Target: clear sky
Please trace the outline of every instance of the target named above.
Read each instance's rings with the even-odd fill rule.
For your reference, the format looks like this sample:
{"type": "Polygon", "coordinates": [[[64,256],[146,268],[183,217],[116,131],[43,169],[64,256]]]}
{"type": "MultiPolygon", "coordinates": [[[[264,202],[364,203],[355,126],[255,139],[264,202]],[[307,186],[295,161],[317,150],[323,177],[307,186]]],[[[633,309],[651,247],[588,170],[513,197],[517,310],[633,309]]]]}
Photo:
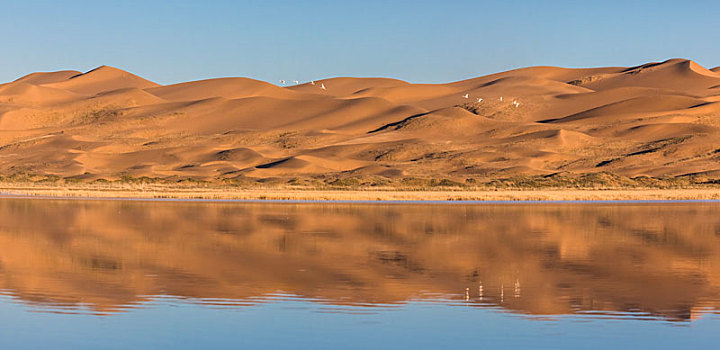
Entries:
{"type": "Polygon", "coordinates": [[[530,65],[548,65],[572,67],[609,66],[629,66],[676,57],[689,58],[709,68],[720,66],[720,1],[663,0],[649,1],[616,0],[594,1],[392,1],[211,1],[134,1],[21,1],[3,1],[0,16],[0,82],[10,81],[29,72],[68,69],[86,71],[100,65],[116,66],[162,84],[224,76],[245,76],[277,83],[279,79],[304,81],[335,76],[385,76],[416,82],[447,82],[530,65]]]}

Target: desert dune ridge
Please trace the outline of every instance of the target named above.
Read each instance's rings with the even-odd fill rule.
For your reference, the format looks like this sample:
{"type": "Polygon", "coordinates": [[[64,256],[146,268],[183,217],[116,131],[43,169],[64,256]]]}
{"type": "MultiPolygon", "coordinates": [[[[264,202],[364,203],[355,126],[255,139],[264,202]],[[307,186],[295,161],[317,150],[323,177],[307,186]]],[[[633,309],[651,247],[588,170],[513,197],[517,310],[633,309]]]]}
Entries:
{"type": "Polygon", "coordinates": [[[168,183],[186,181],[250,185],[277,184],[312,187],[343,186],[406,188],[436,186],[481,186],[529,187],[549,182],[554,186],[633,186],[652,187],[714,185],[720,181],[720,72],[682,58],[628,67],[573,69],[553,67],[529,67],[446,84],[414,84],[390,78],[328,78],[284,87],[248,78],[217,78],[163,86],[117,68],[102,66],[88,72],[66,71],[33,73],[0,86],[0,179],[49,182],[148,181],[168,183]]]}

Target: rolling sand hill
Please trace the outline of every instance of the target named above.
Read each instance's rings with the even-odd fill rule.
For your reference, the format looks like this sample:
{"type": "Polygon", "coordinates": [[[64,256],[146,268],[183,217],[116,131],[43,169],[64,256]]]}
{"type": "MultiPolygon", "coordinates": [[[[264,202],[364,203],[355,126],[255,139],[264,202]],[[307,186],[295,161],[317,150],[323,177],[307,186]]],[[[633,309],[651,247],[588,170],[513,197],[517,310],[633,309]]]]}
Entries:
{"type": "Polygon", "coordinates": [[[31,74],[0,86],[0,174],[7,176],[31,175],[88,181],[139,178],[296,182],[311,181],[389,181],[408,179],[445,179],[459,184],[524,176],[581,176],[595,173],[626,178],[681,178],[690,176],[712,182],[720,178],[720,73],[717,68],[710,70],[688,60],[674,59],[632,67],[569,69],[553,67],[531,67],[445,84],[414,84],[386,78],[332,78],[286,87],[246,78],[212,79],[162,86],[119,69],[103,66],[86,73],[67,71],[31,74]]]}

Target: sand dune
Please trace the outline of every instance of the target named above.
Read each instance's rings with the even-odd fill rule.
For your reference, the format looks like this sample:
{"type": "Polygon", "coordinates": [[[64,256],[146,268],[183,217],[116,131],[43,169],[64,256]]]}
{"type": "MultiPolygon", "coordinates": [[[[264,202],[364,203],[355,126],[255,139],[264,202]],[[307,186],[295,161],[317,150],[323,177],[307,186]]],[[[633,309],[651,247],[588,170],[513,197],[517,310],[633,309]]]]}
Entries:
{"type": "Polygon", "coordinates": [[[69,71],[33,73],[0,86],[0,176],[30,174],[92,180],[141,176],[175,179],[192,178],[211,181],[234,179],[286,181],[301,179],[323,180],[352,177],[391,178],[442,178],[464,183],[523,175],[564,174],[571,176],[604,172],[630,177],[644,175],[662,177],[704,176],[710,182],[720,171],[720,69],[707,69],[690,60],[673,59],[630,67],[571,69],[555,67],[530,67],[444,84],[415,84],[389,78],[333,78],[284,87],[248,78],[210,79],[162,86],[122,70],[105,66],[84,73],[69,71]]]}
{"type": "Polygon", "coordinates": [[[402,86],[407,86],[411,84],[400,80],[385,78],[331,78],[311,82],[295,86],[287,87],[291,90],[331,96],[342,97],[362,92],[367,89],[376,88],[382,88],[402,86]],[[321,89],[323,85],[326,89],[321,89]]]}
{"type": "Polygon", "coordinates": [[[19,82],[31,84],[37,84],[35,85],[54,83],[64,81],[76,76],[82,75],[82,73],[78,71],[70,70],[65,71],[49,72],[42,72],[32,73],[18,79],[14,82],[19,82]]]}
{"type": "Polygon", "coordinates": [[[257,96],[262,96],[280,98],[290,98],[294,96],[292,92],[268,83],[247,78],[218,78],[177,84],[147,89],[148,92],[163,99],[170,101],[193,101],[217,97],[221,97],[229,99],[233,99],[257,96]]]}
{"type": "Polygon", "coordinates": [[[23,82],[14,82],[0,87],[0,95],[8,104],[21,105],[50,105],[73,100],[82,99],[84,96],[67,90],[59,89],[23,82]]]}
{"type": "Polygon", "coordinates": [[[659,114],[665,111],[680,111],[703,104],[704,100],[682,96],[656,94],[649,96],[642,96],[608,104],[562,118],[547,121],[557,123],[575,121],[583,121],[589,118],[603,118],[602,123],[615,116],[621,115],[625,115],[631,118],[637,118],[638,116],[659,114]]]}
{"type": "Polygon", "coordinates": [[[44,84],[47,86],[85,94],[92,95],[106,91],[128,88],[139,88],[143,89],[158,86],[157,84],[116,68],[105,66],[101,66],[86,73],[74,76],[64,80],[48,84],[44,84]]]}

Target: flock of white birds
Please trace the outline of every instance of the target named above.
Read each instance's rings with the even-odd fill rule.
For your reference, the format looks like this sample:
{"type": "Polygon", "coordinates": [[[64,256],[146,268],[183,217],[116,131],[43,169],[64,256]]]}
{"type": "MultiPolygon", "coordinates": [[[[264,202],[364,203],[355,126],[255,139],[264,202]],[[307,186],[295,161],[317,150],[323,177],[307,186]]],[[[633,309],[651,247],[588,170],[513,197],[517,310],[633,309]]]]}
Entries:
{"type": "MultiPolygon", "coordinates": [[[[520,104],[517,100],[513,100],[512,104],[513,104],[515,108],[518,108],[520,104]]],[[[327,89],[324,84],[325,83],[321,83],[320,89],[324,90],[328,90],[327,89]]],[[[468,99],[469,99],[469,93],[464,94],[461,98],[468,99]]],[[[279,80],[280,85],[286,85],[286,80],[279,80]]],[[[477,102],[479,103],[483,101],[483,98],[479,97],[477,97],[477,102]]],[[[294,85],[298,85],[301,83],[297,80],[293,80],[294,85]]],[[[499,98],[499,102],[503,102],[503,98],[501,95],[499,98]]],[[[316,85],[315,81],[311,81],[310,84],[312,85],[316,85]]]]}
{"type": "MultiPolygon", "coordinates": [[[[517,100],[513,100],[512,103],[516,109],[517,108],[518,108],[520,104],[517,100]]],[[[468,100],[470,98],[469,93],[466,93],[466,94],[461,97],[468,100]]],[[[477,97],[477,102],[479,103],[483,101],[483,98],[479,97],[477,97]]],[[[500,96],[499,99],[500,102],[503,102],[503,96],[500,96]]]]}

